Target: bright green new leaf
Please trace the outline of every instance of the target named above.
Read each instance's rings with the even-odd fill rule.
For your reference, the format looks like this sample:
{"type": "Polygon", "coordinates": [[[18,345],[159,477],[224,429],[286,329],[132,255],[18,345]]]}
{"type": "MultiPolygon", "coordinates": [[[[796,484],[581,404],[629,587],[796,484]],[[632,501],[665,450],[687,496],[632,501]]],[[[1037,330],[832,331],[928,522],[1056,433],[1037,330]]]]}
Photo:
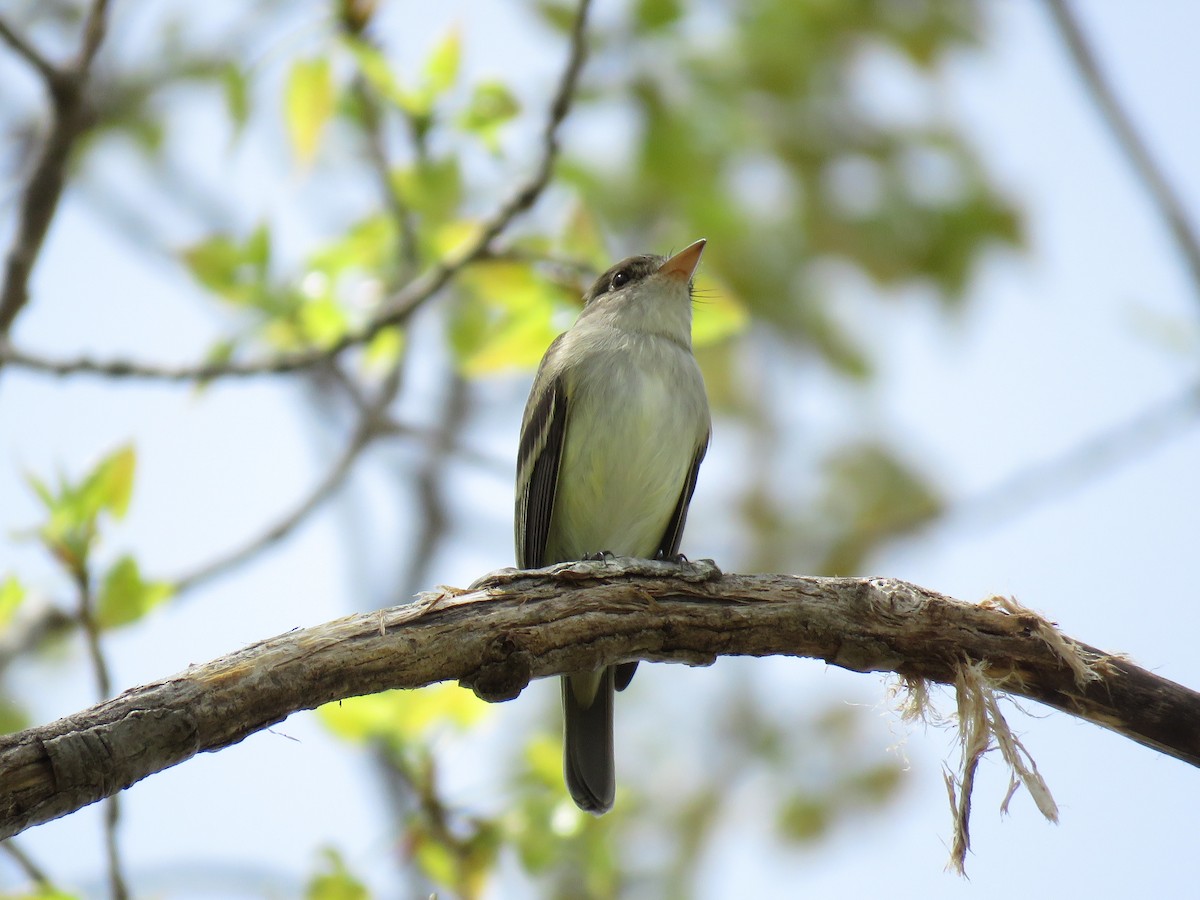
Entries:
{"type": "Polygon", "coordinates": [[[0,584],[0,628],[6,627],[12,619],[25,596],[26,592],[24,587],[15,575],[9,574],[0,584]]]}
{"type": "Polygon", "coordinates": [[[371,215],[357,222],[340,237],[316,250],[308,259],[309,268],[333,278],[350,271],[358,270],[373,272],[384,266],[396,252],[397,230],[393,216],[380,213],[371,215]]]}
{"type": "Polygon", "coordinates": [[[317,151],[321,137],[334,108],[334,88],[329,60],[325,56],[311,59],[294,61],[286,83],[284,111],[287,129],[296,158],[303,167],[310,165],[317,151]]]}
{"type": "Polygon", "coordinates": [[[429,834],[425,828],[411,828],[408,834],[408,840],[415,850],[414,857],[419,868],[428,879],[436,884],[451,886],[459,883],[459,862],[449,847],[429,834]]]}
{"type": "Polygon", "coordinates": [[[611,262],[597,219],[584,203],[576,201],[561,233],[563,252],[570,258],[593,265],[598,272],[604,270],[611,262]]]}
{"type": "Polygon", "coordinates": [[[741,303],[726,286],[711,276],[700,274],[695,280],[695,295],[693,305],[693,317],[692,340],[696,347],[710,346],[743,331],[749,320],[749,314],[741,303]]]}
{"type": "Polygon", "coordinates": [[[248,119],[249,113],[249,94],[247,80],[244,73],[237,65],[231,63],[222,68],[220,75],[220,80],[223,90],[226,107],[236,135],[241,132],[248,119]]]}
{"type": "Polygon", "coordinates": [[[640,26],[649,31],[660,29],[673,24],[679,19],[683,12],[681,0],[638,0],[635,9],[635,15],[640,26]]]}
{"type": "Polygon", "coordinates": [[[132,445],[126,445],[99,462],[80,482],[74,483],[59,475],[57,491],[53,491],[42,481],[31,475],[27,479],[48,509],[49,517],[38,529],[37,534],[53,555],[75,575],[85,573],[88,556],[97,532],[97,521],[101,513],[106,512],[119,520],[125,513],[131,498],[136,458],[132,445]]]}
{"type": "Polygon", "coordinates": [[[138,564],[131,556],[125,555],[106,574],[98,597],[97,620],[100,626],[106,629],[118,627],[138,620],[168,599],[173,593],[173,587],[165,582],[147,581],[142,578],[138,564]]]}
{"type": "Polygon", "coordinates": [[[330,346],[344,335],[348,327],[347,313],[332,296],[324,296],[303,304],[299,311],[299,323],[305,342],[322,346],[330,346]]]}
{"type": "Polygon", "coordinates": [[[271,254],[271,236],[266,224],[258,226],[242,243],[225,234],[213,235],[183,250],[181,256],[193,275],[202,285],[234,304],[265,307],[270,305],[268,277],[271,254]]]}
{"type": "Polygon", "coordinates": [[[30,726],[30,717],[27,711],[14,700],[5,694],[0,694],[0,734],[9,734],[21,731],[30,726]]]}
{"type": "Polygon", "coordinates": [[[462,197],[462,183],[458,160],[454,155],[424,161],[411,168],[397,169],[392,174],[396,189],[405,199],[412,210],[421,215],[426,224],[440,223],[450,218],[457,210],[462,197]]]}
{"type": "Polygon", "coordinates": [[[124,517],[131,499],[136,463],[136,452],[132,445],[125,445],[103,460],[84,482],[82,489],[85,504],[84,511],[93,517],[105,509],[118,520],[124,517]]]}
{"type": "Polygon", "coordinates": [[[437,44],[425,64],[423,72],[426,89],[431,102],[452,86],[457,79],[461,60],[461,36],[458,29],[454,28],[437,44]]]}
{"type": "Polygon", "coordinates": [[[498,149],[498,133],[501,126],[516,116],[520,110],[520,105],[507,86],[499,82],[492,81],[476,85],[467,109],[459,117],[459,124],[465,129],[480,136],[487,146],[494,152],[498,149]]]}
{"type": "Polygon", "coordinates": [[[358,38],[349,38],[344,42],[357,63],[360,73],[373,90],[388,102],[398,108],[411,112],[417,112],[417,103],[411,95],[402,88],[384,54],[376,47],[358,38]]]}
{"type": "Polygon", "coordinates": [[[426,737],[436,727],[450,727],[461,730],[474,725],[488,711],[488,705],[470,692],[450,683],[443,683],[412,691],[397,690],[351,698],[321,706],[317,711],[323,723],[335,734],[349,741],[361,743],[373,740],[385,740],[397,746],[403,746],[426,737]]]}
{"type": "Polygon", "coordinates": [[[529,368],[534,367],[559,331],[553,319],[559,292],[554,285],[538,275],[529,264],[504,262],[475,266],[461,277],[460,283],[464,291],[453,310],[450,325],[450,339],[459,365],[464,374],[472,377],[513,368],[529,368]]]}
{"type": "Polygon", "coordinates": [[[340,853],[332,848],[323,848],[324,864],[322,870],[312,877],[306,886],[304,895],[307,900],[367,900],[370,894],[365,885],[353,875],[347,867],[340,853]]]}
{"type": "Polygon", "coordinates": [[[400,328],[393,327],[383,329],[376,334],[365,347],[363,359],[367,367],[374,370],[387,370],[398,361],[405,348],[405,332],[400,328]]]}

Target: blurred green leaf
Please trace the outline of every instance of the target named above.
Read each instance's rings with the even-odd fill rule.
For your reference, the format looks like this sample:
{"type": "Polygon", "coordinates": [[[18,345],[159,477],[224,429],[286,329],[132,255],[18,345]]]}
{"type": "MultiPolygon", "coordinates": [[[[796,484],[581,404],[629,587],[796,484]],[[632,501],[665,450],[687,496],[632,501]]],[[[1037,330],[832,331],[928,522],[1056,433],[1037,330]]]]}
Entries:
{"type": "Polygon", "coordinates": [[[407,837],[415,862],[426,878],[438,885],[454,886],[460,883],[458,860],[452,849],[446,843],[431,836],[426,828],[414,827],[409,830],[407,837]]]}
{"type": "Polygon", "coordinates": [[[127,510],[132,492],[136,455],[132,445],[125,445],[103,459],[80,481],[72,483],[60,475],[57,492],[52,490],[34,476],[27,474],[27,479],[47,508],[50,517],[38,528],[38,535],[54,556],[76,577],[86,572],[89,553],[95,540],[99,515],[106,512],[116,519],[122,518],[127,510]]]}
{"type": "Polygon", "coordinates": [[[334,110],[334,87],[329,59],[325,57],[296,60],[292,65],[285,88],[284,113],[288,133],[294,154],[302,167],[309,167],[316,154],[322,134],[334,110]]]}
{"type": "Polygon", "coordinates": [[[790,799],[783,807],[780,813],[777,824],[780,833],[787,839],[797,842],[812,842],[822,837],[830,826],[830,810],[828,802],[820,798],[808,796],[799,796],[790,799]]]}
{"type": "Polygon", "coordinates": [[[463,188],[458,158],[454,156],[423,160],[413,167],[398,169],[392,174],[396,187],[414,212],[420,216],[424,224],[429,225],[445,222],[456,214],[462,198],[463,188]]]}
{"type": "Polygon", "coordinates": [[[232,303],[266,309],[271,306],[271,292],[269,282],[269,271],[271,256],[271,234],[264,223],[256,228],[240,243],[227,234],[215,234],[183,250],[181,257],[194,277],[205,287],[232,303]]]}
{"type": "Polygon", "coordinates": [[[535,367],[558,332],[553,317],[560,294],[558,288],[540,276],[526,263],[490,262],[474,266],[460,278],[460,292],[452,308],[450,323],[450,341],[461,371],[470,378],[510,369],[535,367]]]}
{"type": "Polygon", "coordinates": [[[143,580],[137,561],[129,555],[124,555],[106,573],[97,601],[97,621],[101,628],[108,629],[115,628],[138,620],[171,597],[173,593],[173,587],[167,582],[143,580]]]}
{"type": "Polygon", "coordinates": [[[384,370],[389,369],[397,362],[404,351],[405,343],[405,333],[401,328],[393,327],[380,330],[370,341],[365,348],[364,361],[368,368],[375,370],[384,370]]]}
{"type": "Polygon", "coordinates": [[[378,48],[367,42],[358,38],[347,38],[345,43],[357,63],[360,73],[373,90],[394,107],[414,113],[418,106],[418,101],[402,88],[395,74],[383,53],[378,48]]]}
{"type": "Polygon", "coordinates": [[[643,30],[652,31],[664,28],[677,22],[681,17],[683,10],[681,0],[637,0],[634,11],[637,23],[643,30]]]}
{"type": "Polygon", "coordinates": [[[12,734],[26,729],[32,724],[29,714],[16,700],[4,693],[0,693],[0,734],[12,734]]]}
{"type": "Polygon", "coordinates": [[[489,711],[489,707],[471,692],[449,682],[411,691],[398,690],[351,698],[321,706],[317,711],[322,723],[335,735],[353,743],[362,743],[372,740],[383,740],[400,747],[426,739],[434,730],[447,727],[460,730],[474,726],[489,711]]]}
{"type": "Polygon", "coordinates": [[[859,573],[865,556],[882,542],[932,519],[941,511],[943,504],[930,482],[914,469],[899,459],[891,449],[879,443],[868,442],[855,446],[841,449],[826,464],[826,493],[820,505],[820,514],[826,521],[837,523],[836,534],[820,566],[821,573],[847,575],[859,573]]]}
{"type": "Polygon", "coordinates": [[[240,134],[248,120],[249,112],[249,92],[246,78],[241,68],[233,62],[221,68],[220,79],[227,111],[234,128],[235,135],[240,134]]]}
{"type": "Polygon", "coordinates": [[[423,73],[430,105],[454,84],[458,76],[461,60],[461,35],[458,29],[454,28],[436,45],[425,63],[423,73]]]}
{"type": "Polygon", "coordinates": [[[8,574],[0,584],[0,629],[5,628],[12,620],[16,612],[26,595],[25,587],[14,574],[8,574]]]}
{"type": "Polygon", "coordinates": [[[710,276],[702,274],[696,278],[693,302],[693,317],[692,338],[694,346],[701,347],[712,345],[742,332],[749,322],[749,314],[741,303],[728,288],[710,276]]]}
{"type": "Polygon", "coordinates": [[[332,848],[323,848],[321,852],[322,858],[322,869],[310,879],[305,889],[305,900],[368,900],[370,894],[365,885],[351,873],[339,852],[332,848]]]}
{"type": "Polygon", "coordinates": [[[41,886],[25,892],[6,893],[0,896],[5,900],[82,900],[82,894],[66,892],[52,886],[41,886]]]}
{"type": "Polygon", "coordinates": [[[466,130],[479,136],[493,153],[498,150],[498,134],[501,127],[520,113],[520,105],[507,86],[499,82],[493,81],[480,84],[475,87],[468,108],[459,116],[459,124],[466,130]]]}

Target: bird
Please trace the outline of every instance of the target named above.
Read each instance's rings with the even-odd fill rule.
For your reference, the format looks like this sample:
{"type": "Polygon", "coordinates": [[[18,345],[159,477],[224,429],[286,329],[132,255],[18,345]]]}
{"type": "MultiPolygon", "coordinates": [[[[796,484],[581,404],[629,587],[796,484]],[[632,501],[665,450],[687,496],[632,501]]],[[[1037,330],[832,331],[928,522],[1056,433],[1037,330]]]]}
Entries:
{"type": "MultiPolygon", "coordinates": [[[[553,340],[540,363],[523,415],[516,476],[515,540],[518,565],[525,570],[561,562],[617,556],[680,560],[679,548],[699,469],[710,443],[711,419],[703,377],[692,350],[691,336],[693,277],[707,242],[701,238],[673,256],[639,255],[619,261],[596,279],[573,326],[553,340]]],[[[638,664],[634,661],[561,677],[564,724],[564,779],[572,799],[581,809],[600,816],[611,808],[616,794],[613,731],[614,692],[627,687],[638,664]]]]}

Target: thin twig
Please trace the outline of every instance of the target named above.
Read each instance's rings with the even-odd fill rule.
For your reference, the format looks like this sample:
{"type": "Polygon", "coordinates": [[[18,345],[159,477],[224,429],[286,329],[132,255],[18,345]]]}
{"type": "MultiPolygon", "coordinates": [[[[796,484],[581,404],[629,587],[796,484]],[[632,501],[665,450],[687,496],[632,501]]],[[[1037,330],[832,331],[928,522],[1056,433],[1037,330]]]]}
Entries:
{"type": "Polygon", "coordinates": [[[929,526],[936,529],[950,524],[956,529],[994,525],[1099,478],[1132,461],[1142,458],[1147,450],[1185,429],[1192,427],[1200,416],[1200,383],[1191,385],[1178,394],[1140,412],[1131,418],[1079,444],[1056,458],[1029,466],[982,493],[951,506],[945,515],[931,521],[929,526]]]}
{"type": "Polygon", "coordinates": [[[411,547],[399,595],[400,601],[413,597],[428,580],[429,568],[439,544],[445,536],[449,525],[444,496],[445,469],[469,410],[468,384],[460,374],[452,372],[449,377],[448,393],[444,403],[441,425],[426,449],[426,457],[415,476],[415,482],[419,506],[419,531],[411,547]]]}
{"type": "MultiPolygon", "coordinates": [[[[90,580],[86,571],[80,570],[75,573],[78,606],[76,613],[85,641],[101,701],[108,699],[112,695],[111,674],[100,639],[100,626],[96,619],[90,580]]],[[[104,813],[104,838],[111,900],[127,900],[128,891],[123,874],[117,834],[120,816],[119,797],[114,795],[107,798],[104,813]]]]}
{"type": "Polygon", "coordinates": [[[1176,191],[1170,185],[1165,174],[1152,157],[1148,147],[1102,72],[1095,55],[1066,0],[1049,0],[1047,6],[1071,59],[1105,122],[1137,175],[1142,181],[1187,265],[1194,288],[1200,295],[1200,238],[1190,222],[1176,191]]]}
{"type": "Polygon", "coordinates": [[[26,40],[9,25],[5,19],[0,18],[0,38],[6,43],[33,68],[37,70],[39,74],[48,85],[56,83],[61,76],[60,71],[30,43],[26,40]]]}
{"type": "Polygon", "coordinates": [[[365,133],[368,156],[391,216],[397,226],[399,235],[398,246],[401,264],[398,280],[404,283],[420,266],[419,245],[413,211],[393,177],[384,142],[382,113],[374,93],[364,78],[360,76],[354,80],[352,89],[363,108],[366,122],[365,133]]]}
{"type": "Polygon", "coordinates": [[[364,450],[382,433],[377,424],[399,389],[399,364],[392,369],[374,400],[363,410],[349,441],[325,476],[303,500],[290,512],[256,538],[235,550],[199,567],[174,581],[173,585],[176,595],[190,590],[245,563],[267,548],[288,536],[341,487],[364,450]]]}
{"type": "Polygon", "coordinates": [[[53,884],[46,872],[18,845],[13,838],[0,842],[0,847],[5,853],[24,873],[34,884],[45,891],[53,888],[53,884]]]}
{"type": "MultiPolygon", "coordinates": [[[[14,321],[28,301],[28,281],[63,192],[67,162],[77,140],[87,127],[83,99],[91,64],[103,40],[108,0],[95,0],[89,11],[77,59],[73,67],[63,70],[38,65],[52,99],[53,124],[22,194],[17,226],[7,257],[4,282],[0,292],[0,342],[8,335],[14,321]]],[[[13,34],[5,39],[21,52],[12,40],[13,34]]],[[[0,369],[5,363],[4,355],[0,354],[0,369]]]]}
{"type": "Polygon", "coordinates": [[[135,377],[172,381],[209,381],[220,378],[281,374],[309,368],[336,357],[349,348],[368,342],[384,329],[406,323],[415,310],[454,279],[460,271],[485,256],[492,241],[502,234],[517,216],[531,208],[548,184],[560,150],[559,129],[571,109],[586,53],[586,26],[590,0],[580,0],[572,32],[569,53],[542,136],[540,158],[531,176],[481,226],[475,238],[451,260],[442,261],[398,291],[378,314],[362,327],[347,334],[326,347],[297,351],[255,361],[177,366],[165,366],[126,360],[96,360],[89,357],[55,359],[22,351],[0,341],[0,365],[6,363],[58,375],[87,373],[116,377],[135,377]]]}

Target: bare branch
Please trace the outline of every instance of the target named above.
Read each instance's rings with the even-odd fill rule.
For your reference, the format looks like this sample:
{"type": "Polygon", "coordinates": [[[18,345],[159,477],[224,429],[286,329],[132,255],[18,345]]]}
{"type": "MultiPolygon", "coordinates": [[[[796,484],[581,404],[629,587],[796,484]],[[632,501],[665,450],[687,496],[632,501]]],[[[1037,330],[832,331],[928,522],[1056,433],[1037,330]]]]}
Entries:
{"type": "Polygon", "coordinates": [[[1047,6],[1070,57],[1100,113],[1136,174],[1142,181],[1186,263],[1195,290],[1200,294],[1200,238],[1188,219],[1183,206],[1162,170],[1153,159],[1147,146],[1101,70],[1096,58],[1067,0],[1049,0],[1047,6]]]}
{"type": "Polygon", "coordinates": [[[707,665],[720,655],[812,657],[856,672],[894,671],[908,678],[954,684],[964,664],[979,664],[992,685],[1093,722],[1193,765],[1200,765],[1200,694],[1063,635],[1045,620],[1010,603],[968,604],[895,579],[722,575],[709,561],[678,565],[634,560],[562,564],[529,574],[504,569],[466,591],[448,589],[424,595],[414,604],[347,617],[275,637],[46,725],[0,737],[0,838],[71,812],[203,751],[220,750],[299,711],[349,696],[456,680],[489,701],[515,698],[530,680],[637,659],[707,665]]]}
{"type": "MultiPolygon", "coordinates": [[[[86,127],[83,99],[91,64],[104,36],[107,0],[95,0],[89,11],[76,64],[66,71],[39,65],[53,101],[53,122],[22,195],[17,226],[7,258],[3,285],[0,289],[0,342],[8,335],[14,321],[28,301],[28,281],[62,194],[67,163],[75,143],[86,127]]],[[[5,356],[0,352],[0,369],[6,363],[5,356]]]]}
{"type": "Polygon", "coordinates": [[[5,329],[0,326],[0,365],[9,364],[58,375],[97,374],[112,377],[135,377],[173,381],[204,381],[228,377],[244,377],[288,373],[316,366],[336,357],[348,349],[369,341],[384,329],[403,324],[423,304],[455,278],[459,272],[486,255],[492,242],[506,231],[516,217],[531,208],[548,185],[560,150],[559,131],[574,101],[587,48],[586,29],[590,0],[580,0],[572,30],[569,52],[542,135],[540,156],[532,173],[494,213],[482,222],[476,235],[457,255],[434,266],[399,290],[369,322],[326,347],[307,349],[256,361],[182,366],[165,366],[126,360],[96,360],[86,356],[70,359],[55,359],[22,351],[2,341],[5,329]]]}
{"type": "Polygon", "coordinates": [[[5,19],[0,18],[0,38],[7,44],[32,67],[36,70],[48,86],[57,83],[61,76],[57,68],[44,57],[32,44],[27,41],[9,25],[5,19]]]}
{"type": "Polygon", "coordinates": [[[216,559],[175,580],[173,584],[176,595],[190,590],[245,563],[295,530],[313,512],[338,491],[366,448],[383,433],[381,425],[385,410],[395,397],[399,387],[399,365],[392,369],[376,397],[362,408],[359,421],[345,447],[325,476],[295,508],[258,537],[226,555],[216,559]]]}
{"type": "Polygon", "coordinates": [[[22,871],[32,882],[44,891],[52,889],[53,885],[45,870],[14,841],[10,839],[0,843],[0,848],[22,871]]]}
{"type": "Polygon", "coordinates": [[[951,505],[944,515],[930,521],[926,527],[931,529],[993,526],[1109,474],[1130,462],[1142,459],[1149,450],[1195,424],[1200,417],[1200,382],[1189,386],[1179,393],[1141,411],[1125,421],[1089,438],[1057,457],[1025,467],[983,492],[951,505]]]}

